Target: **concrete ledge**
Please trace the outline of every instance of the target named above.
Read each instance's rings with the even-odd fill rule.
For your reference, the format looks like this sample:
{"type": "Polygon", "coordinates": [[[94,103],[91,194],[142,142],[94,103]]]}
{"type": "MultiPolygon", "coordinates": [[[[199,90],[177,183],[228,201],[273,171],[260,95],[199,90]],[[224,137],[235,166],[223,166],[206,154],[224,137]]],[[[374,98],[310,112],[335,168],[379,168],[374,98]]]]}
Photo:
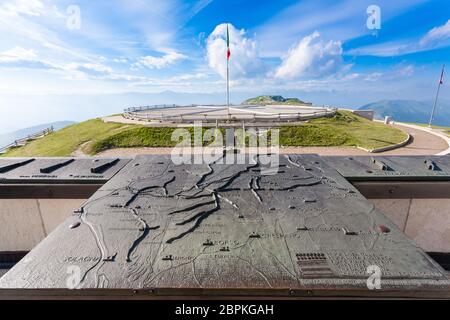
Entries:
{"type": "Polygon", "coordinates": [[[373,110],[354,110],[353,112],[354,114],[367,119],[373,121],[375,113],[373,110]]]}
{"type": "Polygon", "coordinates": [[[350,112],[358,116],[369,120],[374,121],[375,112],[372,110],[356,110],[344,108],[340,108],[337,110],[341,110],[350,112]]]}
{"type": "Polygon", "coordinates": [[[0,199],[0,252],[27,251],[31,250],[60,224],[86,201],[86,199],[0,199]]]}

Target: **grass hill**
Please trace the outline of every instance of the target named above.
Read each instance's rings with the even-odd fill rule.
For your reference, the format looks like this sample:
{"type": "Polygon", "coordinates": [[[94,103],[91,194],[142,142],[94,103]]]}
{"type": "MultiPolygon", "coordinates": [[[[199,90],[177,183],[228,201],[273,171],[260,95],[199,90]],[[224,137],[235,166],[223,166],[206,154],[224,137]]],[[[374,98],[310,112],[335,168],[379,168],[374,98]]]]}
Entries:
{"type": "Polygon", "coordinates": [[[57,122],[47,123],[18,130],[13,132],[2,134],[0,136],[0,147],[8,145],[16,140],[21,139],[50,127],[53,127],[55,131],[59,130],[67,126],[76,123],[72,121],[59,121],[57,122]]]}
{"type": "MultiPolygon", "coordinates": [[[[150,127],[113,123],[105,123],[100,118],[87,121],[72,125],[56,132],[50,134],[44,138],[33,141],[22,147],[10,149],[4,156],[9,157],[54,156],[70,156],[73,152],[80,150],[87,154],[94,155],[107,149],[133,147],[173,147],[176,143],[171,140],[172,132],[177,128],[150,127]]],[[[280,128],[280,145],[285,146],[358,146],[370,149],[382,147],[403,141],[406,137],[405,133],[395,128],[386,126],[381,123],[373,122],[346,111],[339,111],[334,117],[311,120],[300,125],[284,126],[280,128]]]]}
{"type": "Polygon", "coordinates": [[[115,134],[128,126],[121,124],[104,123],[101,119],[93,119],[80,123],[71,125],[60,130],[52,133],[44,137],[28,143],[22,147],[10,148],[3,156],[17,157],[48,156],[68,156],[81,147],[85,153],[93,153],[89,148],[91,144],[115,134]]]}
{"type": "Polygon", "coordinates": [[[246,105],[272,105],[276,104],[293,105],[302,105],[306,104],[305,102],[297,98],[285,98],[281,96],[277,95],[261,95],[263,96],[258,96],[254,98],[248,99],[242,102],[241,104],[246,105]]]}
{"type": "MultiPolygon", "coordinates": [[[[415,123],[428,123],[433,103],[431,102],[427,102],[411,100],[383,100],[364,105],[358,109],[370,110],[374,110],[377,118],[381,119],[387,116],[392,116],[395,121],[415,123]]],[[[438,102],[433,123],[433,124],[443,126],[450,126],[450,102],[443,100],[438,102]]]]}

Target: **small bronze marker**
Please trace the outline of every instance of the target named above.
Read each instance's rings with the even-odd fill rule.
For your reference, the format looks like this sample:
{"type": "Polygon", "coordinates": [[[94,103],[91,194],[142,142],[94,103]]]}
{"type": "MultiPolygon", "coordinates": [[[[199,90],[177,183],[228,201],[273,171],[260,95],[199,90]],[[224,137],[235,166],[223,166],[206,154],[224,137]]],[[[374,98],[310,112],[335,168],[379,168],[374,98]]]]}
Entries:
{"type": "Polygon", "coordinates": [[[348,229],[348,228],[343,227],[342,230],[345,235],[357,235],[357,233],[348,229]]]}
{"type": "Polygon", "coordinates": [[[74,229],[80,226],[82,224],[78,221],[77,221],[73,223],[69,226],[70,229],[74,229]]]}
{"type": "Polygon", "coordinates": [[[382,233],[389,233],[390,231],[390,230],[387,226],[383,225],[379,225],[378,228],[378,230],[382,233]]]}
{"type": "Polygon", "coordinates": [[[114,254],[110,256],[108,256],[101,261],[108,262],[114,262],[117,255],[117,253],[114,254]]]}
{"type": "Polygon", "coordinates": [[[203,244],[203,246],[213,246],[213,242],[209,239],[207,239],[203,244]]]}

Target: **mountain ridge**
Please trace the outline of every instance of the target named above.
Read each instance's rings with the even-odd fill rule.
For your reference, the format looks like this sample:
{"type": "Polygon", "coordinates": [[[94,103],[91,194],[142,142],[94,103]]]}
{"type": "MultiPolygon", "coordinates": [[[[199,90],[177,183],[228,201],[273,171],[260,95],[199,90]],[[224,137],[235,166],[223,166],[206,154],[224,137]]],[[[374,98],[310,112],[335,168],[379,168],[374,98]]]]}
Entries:
{"type": "MultiPolygon", "coordinates": [[[[392,116],[395,121],[428,124],[431,113],[433,102],[413,100],[405,100],[399,99],[397,100],[381,100],[364,105],[358,108],[358,110],[375,110],[375,118],[380,119],[384,119],[385,116],[392,116]]],[[[450,102],[444,100],[438,101],[433,122],[434,125],[445,126],[450,126],[450,102]]]]}

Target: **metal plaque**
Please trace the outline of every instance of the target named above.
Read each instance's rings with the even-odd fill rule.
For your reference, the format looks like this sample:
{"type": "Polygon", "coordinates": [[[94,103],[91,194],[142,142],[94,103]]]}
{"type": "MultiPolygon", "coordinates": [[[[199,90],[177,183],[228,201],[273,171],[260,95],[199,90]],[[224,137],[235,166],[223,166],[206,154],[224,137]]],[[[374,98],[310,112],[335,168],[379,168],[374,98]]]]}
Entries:
{"type": "Polygon", "coordinates": [[[246,164],[174,165],[169,156],[138,156],[100,189],[80,208],[4,276],[0,280],[0,289],[58,289],[70,294],[69,286],[82,289],[75,294],[83,294],[83,289],[123,289],[131,292],[146,289],[147,294],[208,294],[212,292],[237,295],[262,294],[295,295],[303,290],[311,290],[315,292],[360,290],[369,292],[367,282],[373,270],[380,269],[382,290],[414,293],[416,289],[449,292],[450,282],[444,271],[371,204],[347,181],[317,155],[281,155],[277,174],[265,175],[258,157],[254,157],[246,164]]]}
{"type": "Polygon", "coordinates": [[[105,182],[110,179],[130,161],[130,159],[108,158],[29,158],[25,159],[19,158],[0,158],[0,184],[29,183],[73,183],[77,182],[86,183],[92,182],[96,183],[101,182],[105,182]]]}
{"type": "Polygon", "coordinates": [[[431,180],[435,181],[442,180],[450,180],[450,156],[349,156],[328,156],[323,158],[325,162],[337,170],[344,177],[353,181],[360,180],[381,180],[385,181],[390,180],[413,180],[417,181],[424,180],[431,180]]]}

